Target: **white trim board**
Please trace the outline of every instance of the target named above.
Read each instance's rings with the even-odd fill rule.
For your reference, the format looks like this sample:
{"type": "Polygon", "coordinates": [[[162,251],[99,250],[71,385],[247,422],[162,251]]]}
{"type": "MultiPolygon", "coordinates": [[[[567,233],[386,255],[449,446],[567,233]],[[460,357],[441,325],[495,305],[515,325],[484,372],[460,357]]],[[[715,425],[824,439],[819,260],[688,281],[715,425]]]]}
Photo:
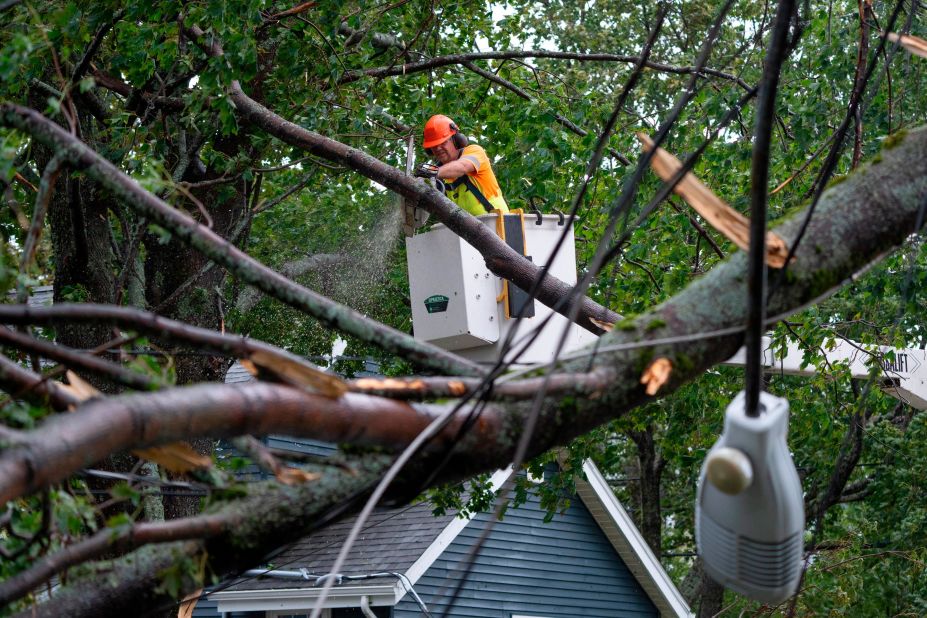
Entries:
{"type": "Polygon", "coordinates": [[[661,616],[690,617],[694,615],[682,595],[673,583],[631,519],[614,494],[599,470],[591,460],[586,460],[582,466],[587,479],[576,478],[577,493],[631,572],[660,612],[661,616]]]}
{"type": "MultiPolygon", "coordinates": [[[[323,588],[290,588],[255,590],[226,590],[207,595],[212,600],[218,601],[217,612],[222,613],[256,611],[311,611],[323,588]]],[[[404,588],[398,583],[388,585],[336,586],[331,589],[323,607],[332,608],[359,607],[361,596],[369,596],[371,606],[391,606],[395,604],[404,588]]]]}

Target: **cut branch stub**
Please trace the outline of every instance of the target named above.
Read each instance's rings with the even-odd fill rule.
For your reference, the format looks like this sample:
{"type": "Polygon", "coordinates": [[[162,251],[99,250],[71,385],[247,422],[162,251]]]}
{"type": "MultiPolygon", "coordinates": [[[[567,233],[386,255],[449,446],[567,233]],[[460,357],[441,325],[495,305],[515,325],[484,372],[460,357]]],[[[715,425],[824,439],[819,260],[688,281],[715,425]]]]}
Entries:
{"type": "MultiPolygon", "coordinates": [[[[712,226],[745,252],[749,250],[749,219],[735,210],[718,197],[691,173],[687,171],[672,190],[678,194],[712,226]]],[[[661,148],[657,148],[651,162],[654,172],[665,182],[670,182],[683,166],[676,157],[661,148]]],[[[766,232],[766,262],[770,267],[779,269],[784,268],[789,249],[784,240],[773,232],[766,232]]],[[[645,134],[640,131],[637,135],[646,153],[653,149],[654,142],[645,134]]]]}
{"type": "Polygon", "coordinates": [[[656,395],[660,388],[668,381],[672,371],[672,363],[668,358],[660,357],[652,362],[644,372],[639,382],[645,385],[645,390],[648,396],[652,396],[656,395]]]}

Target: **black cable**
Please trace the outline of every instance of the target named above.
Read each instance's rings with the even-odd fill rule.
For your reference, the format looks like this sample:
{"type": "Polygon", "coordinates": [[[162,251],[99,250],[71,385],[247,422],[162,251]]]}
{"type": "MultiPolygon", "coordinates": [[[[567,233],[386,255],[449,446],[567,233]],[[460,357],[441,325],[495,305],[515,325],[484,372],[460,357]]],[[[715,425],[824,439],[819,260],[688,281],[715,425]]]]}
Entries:
{"type": "Polygon", "coordinates": [[[760,393],[763,389],[762,338],[764,330],[766,307],[766,230],[768,180],[772,132],[775,119],[775,102],[782,66],[790,50],[787,34],[795,11],[795,0],[780,0],[778,5],[764,65],[764,73],[758,96],[751,171],[751,213],[749,251],[747,267],[748,308],[746,330],[745,394],[746,416],[755,417],[760,415],[759,403],[760,393]]]}
{"type": "MultiPolygon", "coordinates": [[[[613,233],[623,206],[629,207],[649,162],[655,152],[654,148],[640,159],[635,173],[610,211],[610,221],[596,254],[589,272],[575,287],[570,295],[557,304],[568,301],[572,304],[569,321],[575,322],[582,296],[601,266],[602,258],[607,249],[607,240],[613,233]]],[[[467,580],[473,565],[489,533],[493,529],[495,519],[489,519],[476,543],[466,557],[462,575],[458,580],[447,606],[442,614],[442,618],[447,616],[467,580]]],[[[534,400],[513,461],[514,466],[520,466],[526,454],[546,389],[546,382],[534,400]]],[[[684,108],[696,92],[697,70],[653,141],[658,145],[665,139],[684,108]]],[[[733,3],[729,0],[718,13],[711,31],[699,52],[696,64],[700,69],[707,60],[724,18],[733,3]]],[[[651,48],[658,34],[667,8],[661,4],[661,10],[657,18],[657,23],[651,32],[646,47],[647,52],[651,48]]],[[[550,365],[554,365],[565,342],[567,331],[561,337],[550,365]]],[[[512,485],[510,479],[504,486],[503,493],[512,485]]],[[[497,510],[497,519],[502,505],[501,501],[497,510]]]]}

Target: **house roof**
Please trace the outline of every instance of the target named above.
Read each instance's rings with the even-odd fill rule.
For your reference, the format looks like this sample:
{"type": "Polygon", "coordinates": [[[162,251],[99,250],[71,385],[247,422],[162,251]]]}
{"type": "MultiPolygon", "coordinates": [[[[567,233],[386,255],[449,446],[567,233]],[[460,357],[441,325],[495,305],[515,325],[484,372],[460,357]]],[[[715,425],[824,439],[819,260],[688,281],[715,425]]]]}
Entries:
{"type": "MultiPolygon", "coordinates": [[[[419,503],[402,509],[380,509],[375,512],[348,557],[340,573],[346,576],[385,572],[404,573],[412,587],[470,521],[451,514],[434,517],[429,503],[419,503]]],[[[686,602],[640,534],[630,517],[617,500],[601,473],[590,460],[584,463],[585,479],[576,479],[577,494],[623,561],[662,616],[688,617],[692,614],[686,602]]],[[[273,568],[281,570],[305,569],[315,576],[329,572],[341,545],[357,518],[351,517],[289,547],[273,559],[273,568]]],[[[302,596],[316,592],[315,579],[284,579],[269,577],[236,582],[224,591],[210,595],[213,599],[228,603],[248,599],[249,591],[262,595],[264,599],[302,596]]],[[[513,473],[510,469],[497,472],[491,481],[497,489],[513,473]]],[[[407,593],[406,588],[398,583],[394,589],[396,603],[407,593]]]]}
{"type": "MultiPolygon", "coordinates": [[[[451,513],[437,517],[433,515],[431,503],[419,503],[398,509],[378,509],[371,516],[363,532],[348,555],[340,572],[344,577],[386,572],[403,574],[412,587],[470,521],[451,513]]],[[[583,466],[584,478],[576,478],[577,493],[611,544],[662,616],[690,617],[692,611],[593,462],[587,459],[583,466]]],[[[273,558],[273,570],[294,572],[303,569],[315,576],[329,573],[343,542],[356,521],[353,515],[295,543],[273,558]]],[[[260,577],[240,580],[210,597],[219,600],[244,599],[253,592],[267,597],[316,595],[315,577],[304,579],[260,577]]],[[[357,589],[359,594],[370,592],[381,597],[386,605],[398,602],[408,591],[402,582],[389,588],[395,592],[395,601],[389,602],[390,593],[384,585],[357,589]]],[[[254,379],[236,362],[230,369],[225,382],[249,381],[254,379]]],[[[509,469],[496,472],[492,478],[493,489],[498,489],[513,472],[509,469]]],[[[350,594],[351,585],[336,586],[342,597],[350,594]]],[[[243,605],[237,609],[250,609],[243,605]]]]}
{"type": "MultiPolygon", "coordinates": [[[[40,286],[34,286],[31,290],[31,292],[26,301],[29,306],[47,306],[53,304],[53,299],[54,289],[53,285],[42,285],[40,286]]],[[[12,292],[8,295],[15,297],[16,293],[12,292]]]]}

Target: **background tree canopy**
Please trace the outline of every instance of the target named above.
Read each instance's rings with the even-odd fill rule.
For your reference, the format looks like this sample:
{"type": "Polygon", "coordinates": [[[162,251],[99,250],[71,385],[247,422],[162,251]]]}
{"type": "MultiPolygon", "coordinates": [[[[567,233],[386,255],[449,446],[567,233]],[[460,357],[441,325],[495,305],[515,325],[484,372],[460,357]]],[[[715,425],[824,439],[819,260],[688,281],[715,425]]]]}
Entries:
{"type": "MultiPolygon", "coordinates": [[[[632,6],[624,2],[270,2],[254,0],[49,2],[0,1],[0,179],[2,183],[0,288],[5,294],[0,365],[0,503],[0,597],[11,611],[97,616],[170,608],[177,598],[255,565],[275,547],[339,513],[357,510],[396,456],[432,420],[450,411],[448,425],[403,468],[387,496],[406,501],[435,483],[452,483],[433,494],[439,504],[460,506],[455,483],[527,455],[536,467],[559,456],[574,464],[590,456],[606,471],[658,556],[702,615],[785,614],[927,615],[927,509],[925,503],[927,432],[924,416],[880,391],[878,380],[851,380],[843,366],[825,366],[822,353],[837,340],[924,348],[926,255],[919,232],[927,199],[927,131],[927,62],[884,40],[885,30],[925,37],[923,2],[798,3],[776,99],[769,172],[769,219],[788,242],[801,235],[792,266],[771,276],[769,315],[777,318],[775,341],[798,340],[822,375],[812,379],[771,375],[766,388],[792,403],[790,441],[806,494],[808,568],[800,591],[788,605],[770,609],[721,591],[704,576],[694,555],[693,504],[698,467],[720,431],[723,409],[743,385],[743,371],[715,366],[739,347],[746,313],[743,255],[676,197],[651,202],[663,185],[642,160],[635,131],[656,135],[719,197],[748,214],[756,95],[776,6],[745,0],[722,7],[700,0],[632,6]],[[417,146],[425,119],[445,113],[489,153],[510,206],[576,212],[577,259],[590,284],[578,322],[632,315],[599,341],[605,346],[640,342],[560,366],[545,397],[484,387],[485,370],[413,341],[398,194],[417,203],[479,248],[493,271],[529,288],[538,270],[512,257],[435,191],[403,174],[410,137],[417,146]],[[309,465],[305,476],[241,488],[228,470],[199,470],[195,451],[137,451],[191,437],[199,454],[210,452],[217,438],[277,432],[345,443],[337,466],[309,465]],[[349,378],[371,358],[387,376],[432,375],[411,406],[398,394],[316,375],[297,358],[306,357],[349,378]],[[673,360],[673,377],[655,399],[644,394],[638,377],[659,355],[673,360]],[[251,359],[263,380],[243,388],[220,385],[233,358],[251,359]],[[176,478],[181,468],[208,497],[158,497],[176,478]],[[54,285],[54,309],[28,311],[21,305],[36,285],[54,285]],[[446,386],[457,373],[472,397],[455,405],[446,386]],[[93,385],[69,388],[59,381],[65,367],[93,385]],[[529,417],[540,419],[522,454],[516,447],[529,417]],[[37,593],[53,574],[64,584],[49,597],[37,593]],[[86,467],[114,470],[121,480],[99,480],[86,467]],[[99,588],[91,575],[105,568],[112,585],[99,588]],[[460,432],[475,409],[486,422],[460,432]],[[594,258],[599,247],[612,248],[602,265],[594,258]],[[864,276],[849,278],[884,255],[864,276]]],[[[548,279],[537,293],[548,306],[569,290],[548,279]]],[[[552,511],[569,475],[540,488],[552,511]]],[[[242,438],[236,444],[255,460],[267,454],[242,438]]]]}

